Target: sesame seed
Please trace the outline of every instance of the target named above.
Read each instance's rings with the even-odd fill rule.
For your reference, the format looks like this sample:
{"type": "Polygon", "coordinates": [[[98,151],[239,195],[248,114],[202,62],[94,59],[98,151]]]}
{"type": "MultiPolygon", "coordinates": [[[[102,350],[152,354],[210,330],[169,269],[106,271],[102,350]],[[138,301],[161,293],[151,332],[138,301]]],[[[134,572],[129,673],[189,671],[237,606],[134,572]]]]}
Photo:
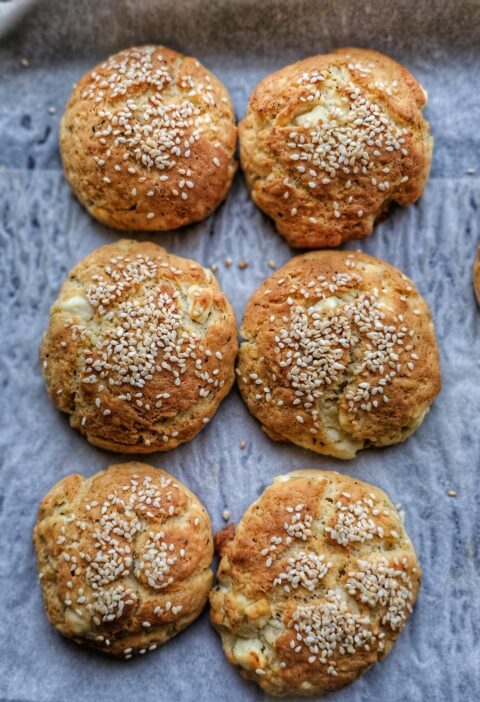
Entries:
{"type": "Polygon", "coordinates": [[[393,630],[401,630],[411,609],[411,603],[413,599],[413,590],[410,578],[406,571],[390,567],[386,558],[382,557],[376,560],[358,560],[358,569],[348,573],[347,589],[350,594],[356,597],[363,603],[373,608],[380,605],[385,610],[381,620],[383,625],[387,625],[393,630]]]}
{"type": "Polygon", "coordinates": [[[300,550],[297,554],[288,558],[287,564],[284,572],[279,573],[272,584],[275,586],[282,586],[287,593],[290,592],[290,588],[295,589],[302,587],[313,593],[318,586],[319,582],[323,579],[331,567],[332,563],[326,562],[325,556],[314,553],[308,553],[300,550]]]}
{"type": "MultiPolygon", "coordinates": [[[[371,628],[362,615],[349,611],[347,606],[334,592],[330,591],[325,602],[317,605],[300,605],[293,613],[289,622],[289,627],[294,630],[295,639],[291,645],[295,653],[302,653],[305,648],[310,654],[308,661],[311,665],[319,660],[323,663],[333,656],[337,648],[332,642],[349,641],[348,650],[353,654],[358,650],[365,649],[373,642],[375,637],[371,628]]],[[[332,674],[336,674],[333,662],[326,671],[332,674]]],[[[339,654],[345,653],[345,648],[340,645],[339,654]]]]}

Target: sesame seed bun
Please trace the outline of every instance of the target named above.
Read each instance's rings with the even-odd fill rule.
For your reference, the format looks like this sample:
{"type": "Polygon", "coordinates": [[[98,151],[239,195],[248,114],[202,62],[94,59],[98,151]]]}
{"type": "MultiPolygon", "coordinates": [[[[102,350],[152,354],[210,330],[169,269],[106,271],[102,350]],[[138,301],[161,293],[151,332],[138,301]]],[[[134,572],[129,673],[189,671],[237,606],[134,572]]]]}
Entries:
{"type": "Polygon", "coordinates": [[[336,246],[344,241],[369,237],[376,221],[385,215],[391,201],[406,205],[416,201],[423,192],[429,174],[433,141],[422,113],[427,101],[427,94],[416,80],[404,67],[378,52],[345,47],[326,55],[315,56],[286,67],[263,79],[251,95],[246,115],[239,127],[241,161],[253,201],[274,220],[279,233],[294,247],[313,248],[336,246]]]}
{"type": "Polygon", "coordinates": [[[262,427],[273,440],[289,441],[317,452],[345,459],[353,458],[360,449],[370,446],[384,446],[401,442],[418,428],[440,388],[439,359],[433,324],[428,306],[411,281],[398,270],[377,258],[359,253],[325,250],[296,257],[266,280],[251,298],[247,306],[241,332],[242,338],[237,369],[239,389],[249,410],[262,423],[262,427]]]}
{"type": "Polygon", "coordinates": [[[123,240],[94,251],[72,269],[51,309],[49,326],[43,340],[40,353],[43,372],[49,394],[56,407],[70,415],[70,424],[81,431],[92,444],[115,451],[141,453],[169,450],[191,439],[208,423],[233,384],[237,339],[236,323],[232,309],[211,271],[191,260],[172,255],[154,243],[123,240]]]}
{"type": "Polygon", "coordinates": [[[76,473],[66,477],[54,486],[42,501],[33,534],[41,586],[47,615],[53,626],[66,636],[110,654],[130,658],[135,654],[153,650],[181,631],[199,616],[207,600],[212,581],[213,543],[209,516],[197,497],[180,482],[167,473],[145,464],[132,462],[114,465],[88,479],[76,473]]]}
{"type": "Polygon", "coordinates": [[[236,132],[233,110],[228,92],[220,81],[196,60],[161,46],[145,46],[126,49],[100,64],[82,78],[74,88],[61,123],[60,146],[66,178],[79,200],[97,220],[115,229],[153,231],[173,229],[206,218],[226,197],[236,170],[234,155],[236,132]]]}
{"type": "Polygon", "coordinates": [[[421,572],[413,547],[403,527],[402,519],[385,493],[371,485],[338,473],[316,470],[303,470],[281,475],[245,513],[235,529],[217,537],[222,556],[217,575],[218,583],[210,595],[212,623],[221,635],[224,651],[230,663],[239,667],[241,674],[274,695],[315,695],[338,689],[352,682],[370,667],[388,654],[409,617],[418,594],[421,572]]]}

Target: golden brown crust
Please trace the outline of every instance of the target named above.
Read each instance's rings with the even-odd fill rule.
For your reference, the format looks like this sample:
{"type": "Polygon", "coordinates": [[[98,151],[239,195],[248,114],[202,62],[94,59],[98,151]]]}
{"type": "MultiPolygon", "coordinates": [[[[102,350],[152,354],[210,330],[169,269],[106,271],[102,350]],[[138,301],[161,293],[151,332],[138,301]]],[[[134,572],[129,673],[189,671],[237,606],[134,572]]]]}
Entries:
{"type": "Polygon", "coordinates": [[[262,80],[251,96],[245,118],[239,125],[241,162],[253,200],[267,214],[274,219],[278,232],[294,247],[319,248],[370,235],[375,221],[384,215],[390,202],[409,204],[415,202],[422,193],[429,174],[433,141],[422,112],[427,100],[426,93],[407,69],[386,56],[371,50],[344,48],[325,55],[315,56],[286,67],[262,80]]]}
{"type": "Polygon", "coordinates": [[[399,515],[389,499],[380,489],[352,478],[328,471],[304,470],[280,476],[245,513],[236,528],[234,538],[223,542],[223,555],[217,575],[218,584],[210,594],[212,622],[221,635],[225,653],[230,663],[239,666],[243,676],[256,682],[267,692],[275,695],[294,694],[301,695],[320,694],[348,685],[390,651],[409,617],[417,597],[421,574],[414,550],[399,515]]]}
{"type": "Polygon", "coordinates": [[[473,281],[474,289],[476,296],[478,304],[480,305],[480,246],[477,250],[477,253],[474,265],[473,272],[473,281]]]}
{"type": "Polygon", "coordinates": [[[233,523],[230,523],[220,531],[216,532],[214,539],[214,544],[215,552],[221,557],[223,556],[225,548],[229,541],[234,538],[235,532],[235,527],[233,523]]]}
{"type": "Polygon", "coordinates": [[[130,658],[135,654],[152,650],[188,626],[201,612],[207,600],[212,581],[213,542],[209,516],[197,497],[182,484],[167,473],[142,463],[115,464],[88,479],[76,474],[66,477],[53,487],[42,501],[33,535],[43,596],[47,615],[53,625],[64,635],[110,654],[130,658]]]}
{"type": "Polygon", "coordinates": [[[353,458],[358,450],[369,445],[384,446],[403,441],[419,426],[440,388],[439,357],[429,307],[409,279],[396,269],[379,259],[360,253],[324,250],[296,257],[264,282],[248,302],[241,331],[242,338],[237,369],[239,388],[250,412],[260,420],[266,433],[274,440],[287,440],[317,452],[342,458],[353,458]]]}
{"type": "Polygon", "coordinates": [[[194,437],[214,415],[222,399],[228,394],[234,380],[234,362],[237,350],[236,325],[233,311],[212,273],[193,261],[172,255],[153,243],[123,240],[94,251],[72,269],[51,310],[50,323],[41,347],[42,369],[51,398],[57,408],[69,414],[71,425],[81,431],[91,443],[110,450],[140,453],[168,450],[194,437]]]}
{"type": "Polygon", "coordinates": [[[60,145],[66,178],[79,199],[92,215],[103,223],[116,229],[153,231],[173,229],[205,218],[223,201],[229,190],[236,167],[234,156],[236,133],[233,110],[228,92],[221,82],[195,59],[161,46],[144,46],[127,49],[113,56],[82,77],[74,89],[61,124],[60,145]]]}

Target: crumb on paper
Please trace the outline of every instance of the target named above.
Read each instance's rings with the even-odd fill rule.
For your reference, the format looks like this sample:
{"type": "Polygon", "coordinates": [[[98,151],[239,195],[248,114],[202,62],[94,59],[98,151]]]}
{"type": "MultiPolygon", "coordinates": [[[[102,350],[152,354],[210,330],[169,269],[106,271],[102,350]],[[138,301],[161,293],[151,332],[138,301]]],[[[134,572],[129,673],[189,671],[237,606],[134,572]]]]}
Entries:
{"type": "Polygon", "coordinates": [[[233,262],[231,258],[226,258],[224,262],[226,267],[229,268],[231,267],[233,262]]]}
{"type": "Polygon", "coordinates": [[[30,61],[26,58],[21,58],[20,63],[22,67],[26,68],[30,66],[30,61]]]}
{"type": "Polygon", "coordinates": [[[56,114],[56,108],[53,106],[49,106],[48,109],[49,114],[53,115],[56,114]]]}
{"type": "Polygon", "coordinates": [[[223,516],[224,521],[228,521],[230,518],[230,512],[228,509],[224,509],[222,513],[222,518],[223,516]]]}
{"type": "Polygon", "coordinates": [[[240,441],[240,442],[239,446],[241,450],[245,449],[246,445],[245,441],[240,441]]]}
{"type": "Polygon", "coordinates": [[[271,259],[268,262],[268,266],[273,270],[275,270],[277,267],[277,265],[275,261],[271,259]]]}
{"type": "Polygon", "coordinates": [[[210,268],[214,274],[215,273],[217,272],[219,267],[218,264],[212,264],[210,267],[210,268]]]}
{"type": "Polygon", "coordinates": [[[456,490],[450,489],[448,492],[448,496],[454,497],[458,495],[457,494],[456,490]]]}
{"type": "Polygon", "coordinates": [[[245,260],[242,261],[238,263],[238,268],[242,270],[248,268],[249,264],[249,262],[245,260]]]}

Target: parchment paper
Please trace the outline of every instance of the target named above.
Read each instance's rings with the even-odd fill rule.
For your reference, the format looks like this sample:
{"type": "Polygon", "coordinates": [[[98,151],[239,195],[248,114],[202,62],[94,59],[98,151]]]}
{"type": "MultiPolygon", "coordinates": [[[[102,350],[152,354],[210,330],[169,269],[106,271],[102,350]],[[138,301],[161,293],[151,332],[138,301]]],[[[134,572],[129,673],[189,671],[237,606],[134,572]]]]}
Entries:
{"type": "MultiPolygon", "coordinates": [[[[163,43],[195,55],[218,74],[231,91],[238,115],[242,117],[249,93],[261,76],[296,59],[343,45],[370,46],[390,54],[412,69],[431,95],[427,112],[436,140],[432,173],[424,196],[416,206],[396,210],[367,241],[350,245],[384,258],[412,277],[431,305],[441,350],[443,390],[419,431],[402,446],[367,451],[351,462],[341,462],[268,440],[233,390],[212,423],[192,442],[166,454],[155,454],[146,459],[186,482],[206,504],[216,529],[223,527],[222,510],[227,507],[235,521],[277,473],[300,467],[332,468],[380,485],[406,512],[406,524],[423,566],[424,582],[415,612],[392,653],[354,685],[329,697],[334,702],[467,701],[480,699],[480,565],[479,561],[480,513],[479,463],[480,457],[480,316],[471,287],[471,267],[479,240],[480,160],[478,75],[480,67],[480,6],[478,2],[312,1],[143,0],[40,2],[0,47],[0,288],[1,303],[0,408],[0,700],[25,702],[258,701],[266,697],[255,685],[246,683],[227,663],[206,613],[194,625],[156,653],[125,663],[98,656],[60,637],[46,621],[36,575],[31,533],[41,496],[60,478],[76,470],[88,475],[124,457],[91,448],[48,400],[38,364],[38,346],[60,284],[70,267],[88,252],[117,238],[117,234],[95,223],[72,196],[62,174],[58,152],[58,122],[74,81],[97,61],[126,46],[148,42],[163,43]]],[[[220,264],[218,276],[240,320],[248,297],[271,271],[266,261],[286,262],[293,253],[250,201],[240,172],[225,205],[205,222],[174,233],[150,236],[177,254],[196,258],[205,265],[220,264]],[[251,265],[244,271],[236,266],[244,258],[251,265]],[[227,256],[235,262],[229,270],[223,264],[227,256]]]]}

